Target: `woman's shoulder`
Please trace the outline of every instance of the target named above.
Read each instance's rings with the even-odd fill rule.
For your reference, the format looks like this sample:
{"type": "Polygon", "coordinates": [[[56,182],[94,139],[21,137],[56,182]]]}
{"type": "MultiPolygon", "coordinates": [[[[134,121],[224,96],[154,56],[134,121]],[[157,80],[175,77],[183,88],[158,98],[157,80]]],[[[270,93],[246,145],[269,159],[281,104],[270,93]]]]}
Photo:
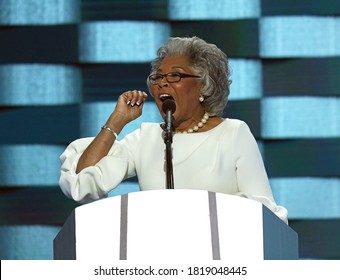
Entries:
{"type": "Polygon", "coordinates": [[[239,119],[225,118],[221,124],[225,129],[229,129],[233,130],[242,128],[248,128],[248,126],[246,122],[242,120],[239,119]]]}
{"type": "Polygon", "coordinates": [[[223,122],[220,125],[220,131],[225,135],[231,136],[232,135],[237,138],[242,137],[240,138],[245,137],[251,135],[252,135],[251,129],[245,121],[239,119],[225,118],[223,122]]]}

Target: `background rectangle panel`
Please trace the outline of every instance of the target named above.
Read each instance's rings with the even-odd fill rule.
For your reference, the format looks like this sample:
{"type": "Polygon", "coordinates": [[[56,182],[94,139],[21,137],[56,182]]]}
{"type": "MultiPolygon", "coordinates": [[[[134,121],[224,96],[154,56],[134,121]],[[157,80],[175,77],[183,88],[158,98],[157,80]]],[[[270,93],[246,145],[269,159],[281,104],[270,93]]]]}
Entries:
{"type": "Polygon", "coordinates": [[[75,103],[79,103],[81,101],[82,89],[81,69],[73,66],[50,64],[11,64],[9,65],[0,65],[0,105],[7,106],[16,106],[49,105],[63,105],[75,103]]]}
{"type": "Polygon", "coordinates": [[[167,39],[170,35],[170,26],[165,23],[149,21],[133,21],[124,20],[120,21],[106,21],[86,22],[79,24],[79,58],[81,62],[86,63],[128,62],[145,62],[150,61],[154,57],[157,50],[167,39]]]}
{"type": "Polygon", "coordinates": [[[272,15],[302,15],[300,14],[307,15],[340,15],[340,2],[337,0],[326,0],[322,1],[318,0],[296,0],[292,1],[282,0],[278,0],[274,1],[270,0],[261,0],[261,10],[263,16],[272,15]]]}
{"type": "Polygon", "coordinates": [[[172,31],[172,36],[197,36],[209,42],[217,45],[221,49],[230,57],[254,58],[259,57],[259,40],[258,19],[245,19],[243,20],[235,20],[229,21],[225,20],[187,21],[175,21],[171,23],[172,31]]]}
{"type": "Polygon", "coordinates": [[[34,26],[26,25],[28,26],[12,27],[8,26],[4,27],[0,27],[0,40],[1,44],[0,53],[0,63],[73,63],[78,62],[78,25],[72,25],[34,26]]]}
{"type": "Polygon", "coordinates": [[[61,226],[65,221],[75,207],[79,206],[78,203],[66,197],[58,186],[42,186],[36,187],[27,187],[15,186],[1,187],[0,192],[0,225],[48,225],[61,226]]]}
{"type": "Polygon", "coordinates": [[[340,137],[340,98],[334,97],[319,97],[298,96],[294,97],[268,97],[261,100],[261,133],[263,138],[270,139],[305,138],[327,138],[340,137]]]}
{"type": "Polygon", "coordinates": [[[293,177],[297,176],[310,177],[340,177],[340,138],[336,138],[332,139],[304,139],[273,141],[264,141],[264,147],[265,163],[269,177],[293,177]]]}
{"type": "Polygon", "coordinates": [[[275,197],[279,203],[289,209],[289,215],[290,219],[321,219],[325,218],[336,219],[340,219],[340,179],[336,178],[318,177],[292,177],[286,178],[283,177],[279,178],[273,178],[269,180],[275,197]]]}
{"type": "Polygon", "coordinates": [[[59,231],[59,227],[53,226],[27,225],[21,225],[19,226],[0,226],[0,259],[15,260],[37,260],[52,259],[53,253],[51,243],[54,237],[59,231]]]}
{"type": "MultiPolygon", "coordinates": [[[[148,93],[148,90],[146,82],[147,77],[150,73],[151,70],[150,63],[107,63],[103,64],[86,64],[82,65],[83,85],[83,102],[102,102],[107,101],[109,102],[116,101],[120,94],[130,89],[142,90],[148,93]]],[[[150,94],[148,100],[154,99],[150,96],[150,94]]]]}
{"type": "Polygon", "coordinates": [[[249,100],[235,101],[233,100],[228,102],[227,106],[223,114],[223,117],[240,119],[246,122],[250,128],[251,132],[253,133],[256,138],[261,138],[261,121],[260,100],[254,99],[249,100]]]}
{"type": "Polygon", "coordinates": [[[305,95],[312,96],[340,96],[340,81],[339,76],[340,62],[340,58],[333,57],[331,58],[307,58],[303,59],[299,58],[293,59],[266,59],[262,61],[263,73],[263,92],[264,96],[301,96],[305,95]]]}
{"type": "Polygon", "coordinates": [[[337,234],[340,230],[340,219],[301,219],[299,220],[295,220],[290,222],[290,226],[297,232],[299,232],[299,257],[302,259],[313,260],[326,260],[324,259],[333,260],[340,260],[340,242],[338,242],[338,236],[337,234]]]}
{"type": "Polygon", "coordinates": [[[64,146],[35,144],[29,144],[25,145],[0,145],[0,186],[23,186],[27,187],[38,186],[55,186],[58,184],[60,173],[60,165],[59,156],[64,151],[64,146]]]}
{"type": "Polygon", "coordinates": [[[184,1],[180,0],[168,0],[169,19],[174,20],[191,20],[214,19],[230,19],[251,18],[255,18],[259,17],[261,13],[260,4],[261,0],[240,0],[236,1],[232,0],[202,0],[198,1],[194,0],[188,0],[184,1]]]}
{"type": "Polygon", "coordinates": [[[4,136],[0,138],[0,144],[62,144],[66,145],[80,136],[80,122],[79,105],[65,105],[63,106],[36,106],[14,107],[0,107],[0,134],[4,136]]]}
{"type": "Polygon", "coordinates": [[[80,16],[80,5],[81,0],[56,0],[52,1],[48,0],[2,0],[0,3],[0,24],[9,25],[43,25],[58,24],[75,23],[79,22],[80,16]]]}
{"type": "Polygon", "coordinates": [[[127,0],[100,0],[102,1],[94,0],[81,0],[81,9],[82,21],[116,20],[119,19],[142,20],[166,20],[168,17],[168,0],[127,0]]]}
{"type": "Polygon", "coordinates": [[[260,60],[250,59],[235,59],[231,58],[233,59],[229,59],[229,64],[232,73],[231,77],[232,83],[230,86],[230,91],[229,100],[237,100],[258,99],[262,97],[262,91],[263,93],[262,84],[262,63],[260,60]]]}
{"type": "Polygon", "coordinates": [[[259,30],[260,53],[262,58],[305,57],[331,57],[340,55],[340,34],[338,31],[340,28],[340,19],[336,17],[302,16],[274,16],[262,17],[259,21],[259,30]]]}

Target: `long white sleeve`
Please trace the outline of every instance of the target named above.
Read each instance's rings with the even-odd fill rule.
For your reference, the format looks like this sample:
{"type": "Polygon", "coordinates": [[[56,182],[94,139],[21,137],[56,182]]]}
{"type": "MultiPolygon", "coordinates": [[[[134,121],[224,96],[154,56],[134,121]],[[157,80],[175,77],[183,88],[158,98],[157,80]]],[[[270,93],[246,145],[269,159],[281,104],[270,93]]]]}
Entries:
{"type": "Polygon", "coordinates": [[[70,144],[60,157],[61,163],[61,174],[59,184],[65,195],[81,203],[85,203],[91,201],[104,197],[124,179],[128,176],[127,172],[128,160],[127,152],[124,146],[120,145],[118,141],[114,144],[109,153],[108,156],[105,157],[94,166],[87,167],[77,174],[75,171],[80,157],[86,148],[94,138],[83,138],[75,141],[70,144]]]}

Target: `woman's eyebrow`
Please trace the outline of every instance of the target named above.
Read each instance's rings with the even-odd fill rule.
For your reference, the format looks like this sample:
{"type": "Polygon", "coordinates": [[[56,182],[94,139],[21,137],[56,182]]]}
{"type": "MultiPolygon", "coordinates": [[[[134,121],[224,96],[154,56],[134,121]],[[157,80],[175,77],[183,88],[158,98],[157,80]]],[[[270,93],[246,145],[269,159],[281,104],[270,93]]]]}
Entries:
{"type": "MultiPolygon", "coordinates": [[[[182,66],[172,66],[171,69],[174,70],[178,69],[185,70],[182,66]]],[[[158,68],[160,69],[157,69],[157,72],[162,72],[162,68],[158,68]]]]}

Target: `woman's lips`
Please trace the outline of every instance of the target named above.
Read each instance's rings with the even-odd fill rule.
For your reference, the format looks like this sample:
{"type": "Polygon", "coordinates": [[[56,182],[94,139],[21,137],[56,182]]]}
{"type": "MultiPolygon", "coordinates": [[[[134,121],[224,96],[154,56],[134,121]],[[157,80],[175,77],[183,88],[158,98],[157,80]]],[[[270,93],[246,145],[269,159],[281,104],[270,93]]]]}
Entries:
{"type": "Polygon", "coordinates": [[[168,99],[170,99],[174,100],[174,98],[169,94],[160,94],[159,97],[159,99],[163,102],[168,99]]]}

